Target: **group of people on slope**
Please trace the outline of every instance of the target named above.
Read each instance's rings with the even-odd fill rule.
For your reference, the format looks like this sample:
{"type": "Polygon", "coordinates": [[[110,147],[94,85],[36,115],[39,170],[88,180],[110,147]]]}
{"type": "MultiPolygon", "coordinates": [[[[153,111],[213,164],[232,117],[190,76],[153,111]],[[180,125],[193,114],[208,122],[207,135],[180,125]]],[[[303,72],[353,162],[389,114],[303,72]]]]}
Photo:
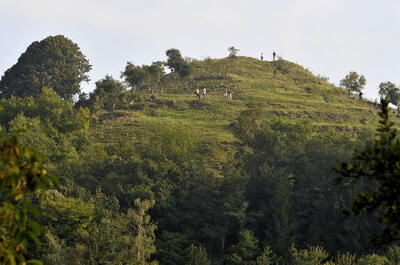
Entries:
{"type": "MultiPolygon", "coordinates": [[[[208,94],[207,93],[207,89],[205,88],[203,88],[202,93],[200,93],[200,89],[198,87],[195,91],[195,93],[198,98],[198,99],[202,99],[200,98],[203,97],[203,99],[207,98],[208,94]]],[[[230,99],[231,101],[232,99],[233,92],[232,89],[229,88],[225,90],[224,97],[226,97],[230,99]]]]}
{"type": "Polygon", "coordinates": [[[203,96],[203,99],[207,98],[207,89],[205,88],[203,88],[202,93],[201,95],[200,90],[198,87],[195,91],[195,93],[199,100],[200,98],[201,100],[201,96],[203,96]]]}

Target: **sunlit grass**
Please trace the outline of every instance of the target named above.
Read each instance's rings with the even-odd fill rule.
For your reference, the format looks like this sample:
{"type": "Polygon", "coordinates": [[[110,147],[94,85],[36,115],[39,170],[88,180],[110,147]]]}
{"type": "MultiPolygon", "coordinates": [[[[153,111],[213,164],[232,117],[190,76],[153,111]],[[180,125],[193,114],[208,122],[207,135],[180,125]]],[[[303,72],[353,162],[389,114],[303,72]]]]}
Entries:
{"type": "Polygon", "coordinates": [[[147,100],[141,109],[121,110],[118,117],[100,121],[93,133],[97,137],[106,143],[112,143],[114,137],[121,135],[127,139],[125,144],[135,144],[158,133],[162,127],[178,127],[186,129],[197,138],[204,151],[216,166],[220,161],[224,161],[234,149],[234,145],[237,140],[229,129],[229,125],[237,118],[241,111],[246,110],[250,104],[261,104],[265,110],[265,119],[279,119],[289,122],[308,120],[318,130],[332,130],[338,133],[345,133],[362,130],[373,130],[377,123],[377,115],[370,103],[362,100],[349,98],[344,90],[321,80],[310,72],[300,66],[286,61],[268,62],[245,57],[240,57],[235,59],[213,59],[193,62],[194,72],[190,88],[207,88],[209,94],[207,99],[198,100],[194,94],[186,91],[183,82],[175,79],[164,85],[165,94],[158,94],[156,103],[147,100]],[[231,88],[233,92],[233,101],[223,96],[227,88],[231,88]]]}

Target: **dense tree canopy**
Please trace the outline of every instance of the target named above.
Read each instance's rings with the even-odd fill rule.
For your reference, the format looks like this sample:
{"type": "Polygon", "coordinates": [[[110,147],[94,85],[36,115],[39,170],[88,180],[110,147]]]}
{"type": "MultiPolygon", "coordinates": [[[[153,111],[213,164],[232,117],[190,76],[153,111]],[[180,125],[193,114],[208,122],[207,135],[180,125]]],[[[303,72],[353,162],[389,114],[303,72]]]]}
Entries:
{"type": "Polygon", "coordinates": [[[2,77],[0,81],[0,89],[1,97],[10,97],[11,95],[23,97],[28,96],[35,96],[41,93],[42,87],[50,87],[65,99],[72,98],[73,95],[80,92],[80,82],[89,80],[87,73],[91,70],[91,66],[86,58],[81,51],[78,45],[62,35],[56,36],[50,36],[40,41],[33,42],[20,57],[17,63],[7,70],[2,77]]]}
{"type": "Polygon", "coordinates": [[[181,52],[177,49],[171,48],[166,51],[166,54],[168,58],[166,64],[171,70],[173,72],[178,72],[185,63],[185,61],[181,54],[181,52]]]}
{"type": "Polygon", "coordinates": [[[121,73],[121,77],[125,79],[125,81],[131,88],[133,90],[139,91],[139,92],[143,90],[145,86],[145,81],[148,74],[148,72],[143,67],[134,65],[132,62],[128,62],[126,66],[124,71],[121,73]]]}
{"type": "MultiPolygon", "coordinates": [[[[350,159],[352,150],[373,137],[375,111],[363,101],[355,101],[343,96],[343,89],[326,84],[301,67],[283,60],[273,69],[263,62],[246,57],[198,60],[183,59],[178,49],[167,50],[168,62],[155,62],[150,65],[127,64],[119,81],[108,75],[96,82],[96,89],[88,96],[81,93],[79,102],[62,98],[54,88],[43,87],[31,96],[20,97],[13,95],[1,98],[0,125],[5,134],[21,132],[19,145],[9,140],[0,143],[0,217],[4,217],[8,210],[16,212],[34,206],[40,210],[41,216],[28,215],[43,227],[42,245],[11,245],[11,255],[20,254],[28,259],[37,258],[50,265],[148,265],[364,265],[368,264],[397,265],[400,258],[400,247],[395,246],[376,252],[368,236],[381,232],[383,224],[395,229],[397,198],[389,186],[396,187],[397,181],[387,182],[377,198],[390,199],[392,203],[382,203],[374,216],[362,215],[352,218],[342,215],[343,209],[359,193],[372,202],[365,191],[375,191],[379,183],[361,181],[356,185],[332,185],[338,175],[332,168],[337,167],[337,161],[350,159]],[[29,191],[24,204],[19,191],[13,193],[19,201],[11,201],[6,193],[10,187],[25,189],[30,180],[40,178],[42,159],[31,149],[22,149],[27,144],[48,157],[48,171],[58,176],[60,185],[42,197],[29,191]],[[190,93],[193,88],[210,90],[210,98],[195,100],[194,95],[180,93],[184,84],[190,93]],[[33,171],[19,182],[4,176],[16,176],[32,164],[33,171]],[[223,93],[234,87],[238,97],[231,101],[223,98],[223,93]],[[164,89],[170,93],[157,96],[155,91],[164,89]],[[381,225],[373,221],[381,213],[381,225]],[[338,106],[350,105],[343,113],[338,106]],[[171,73],[165,74],[164,65],[171,69],[171,73]],[[283,75],[272,77],[275,69],[283,75]],[[274,84],[280,88],[265,91],[274,84]],[[369,117],[370,122],[360,123],[369,117]]],[[[352,159],[346,164],[362,173],[376,172],[386,166],[385,177],[392,179],[398,173],[397,156],[399,145],[393,137],[394,127],[384,122],[380,130],[382,136],[375,148],[363,153],[368,159],[362,162],[352,159]],[[377,158],[389,157],[393,163],[377,163],[377,158]]],[[[0,255],[5,241],[11,243],[8,218],[0,218],[0,255]]],[[[37,237],[36,229],[30,229],[23,235],[37,237]]]]}
{"type": "Polygon", "coordinates": [[[355,197],[352,206],[352,213],[359,214],[364,211],[369,212],[378,211],[379,218],[378,221],[386,226],[384,233],[377,238],[378,243],[386,243],[395,240],[400,240],[400,198],[399,194],[400,180],[400,141],[397,134],[397,130],[393,123],[389,121],[388,101],[381,100],[382,109],[380,114],[381,118],[380,125],[377,131],[376,139],[362,150],[355,154],[351,160],[342,164],[338,171],[343,175],[337,181],[354,181],[367,180],[373,183],[372,188],[365,189],[355,197]]]}
{"type": "Polygon", "coordinates": [[[122,106],[124,101],[126,88],[124,84],[120,81],[116,80],[111,76],[107,75],[105,78],[100,80],[95,83],[96,87],[94,91],[90,94],[90,100],[91,106],[96,105],[100,108],[104,108],[108,110],[114,111],[118,107],[122,106]]]}
{"type": "Polygon", "coordinates": [[[189,62],[185,60],[182,56],[180,51],[177,49],[173,49],[173,48],[166,51],[166,54],[168,58],[166,64],[170,69],[173,72],[178,73],[180,77],[184,78],[190,76],[192,72],[192,68],[189,62]]]}
{"type": "Polygon", "coordinates": [[[228,48],[229,55],[227,55],[231,58],[235,58],[238,54],[239,51],[241,51],[233,46],[232,46],[228,48]]]}
{"type": "Polygon", "coordinates": [[[17,136],[7,136],[2,134],[0,137],[0,194],[1,198],[0,205],[0,264],[6,265],[43,264],[39,262],[36,263],[32,260],[27,260],[29,243],[39,243],[40,227],[38,222],[32,219],[32,215],[37,214],[37,209],[33,205],[30,198],[39,195],[55,184],[55,178],[48,173],[44,168],[45,158],[37,153],[35,150],[28,146],[21,144],[17,136]]]}
{"type": "Polygon", "coordinates": [[[400,95],[400,88],[397,87],[396,84],[393,83],[389,81],[388,82],[384,82],[380,83],[379,88],[379,92],[378,92],[382,99],[383,99],[389,102],[390,103],[397,105],[399,103],[400,95]]]}
{"type": "Polygon", "coordinates": [[[340,81],[340,85],[344,87],[350,92],[357,92],[357,93],[362,91],[366,83],[366,80],[364,76],[362,75],[360,75],[356,72],[351,72],[345,76],[345,78],[340,81]]]}

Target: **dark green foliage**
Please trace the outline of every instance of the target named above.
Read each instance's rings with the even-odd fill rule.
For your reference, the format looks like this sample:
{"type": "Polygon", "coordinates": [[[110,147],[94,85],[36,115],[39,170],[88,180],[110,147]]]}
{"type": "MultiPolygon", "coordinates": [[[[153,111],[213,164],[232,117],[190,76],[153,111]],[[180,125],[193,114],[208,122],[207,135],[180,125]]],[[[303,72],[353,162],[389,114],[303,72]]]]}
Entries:
{"type": "Polygon", "coordinates": [[[136,66],[132,63],[128,62],[124,70],[121,74],[125,81],[131,88],[133,90],[140,92],[147,88],[150,92],[154,93],[157,88],[159,88],[161,82],[165,74],[164,70],[164,66],[162,62],[154,62],[150,65],[136,66]]]}
{"type": "Polygon", "coordinates": [[[379,114],[381,118],[379,127],[378,127],[375,140],[365,146],[363,150],[358,152],[347,162],[343,162],[337,170],[342,175],[336,182],[349,182],[351,183],[362,180],[367,180],[372,183],[369,188],[356,195],[352,204],[352,212],[357,215],[364,211],[369,212],[378,211],[378,221],[386,226],[383,234],[376,238],[378,243],[385,243],[400,239],[400,199],[399,194],[400,180],[399,176],[400,172],[400,141],[397,135],[397,129],[389,119],[388,101],[381,100],[381,111],[379,114]]]}
{"type": "Polygon", "coordinates": [[[228,56],[231,58],[233,58],[237,57],[237,55],[240,50],[236,48],[233,46],[232,46],[228,48],[229,54],[228,56]]]}
{"type": "Polygon", "coordinates": [[[48,37],[39,42],[33,42],[20,57],[17,63],[5,72],[0,81],[0,87],[1,97],[7,98],[13,95],[18,97],[35,96],[40,94],[43,87],[50,87],[60,95],[63,99],[71,99],[73,95],[80,93],[80,82],[89,80],[87,73],[91,70],[91,66],[86,58],[82,53],[78,45],[62,35],[48,37]]]}
{"type": "Polygon", "coordinates": [[[257,257],[256,261],[256,265],[272,265],[279,264],[280,260],[273,252],[270,248],[269,246],[265,248],[264,249],[260,256],[257,257]]]}
{"type": "Polygon", "coordinates": [[[161,87],[160,86],[164,76],[165,75],[164,64],[163,62],[157,61],[158,62],[154,62],[150,65],[146,67],[149,74],[148,77],[148,85],[150,90],[153,91],[158,89],[161,88],[161,92],[163,92],[163,88],[161,87]]]}
{"type": "Polygon", "coordinates": [[[146,70],[139,66],[135,66],[132,62],[128,62],[125,68],[125,70],[121,73],[121,77],[125,78],[125,82],[130,86],[132,90],[135,90],[139,92],[143,90],[144,89],[145,81],[147,73],[146,70]]]}
{"type": "Polygon", "coordinates": [[[185,261],[184,265],[211,265],[211,261],[208,258],[207,252],[205,248],[200,245],[201,246],[197,246],[193,244],[188,248],[186,249],[187,255],[186,253],[185,261]]]}
{"type": "Polygon", "coordinates": [[[96,109],[103,108],[110,111],[114,111],[116,108],[120,108],[124,105],[126,96],[125,93],[126,89],[124,85],[120,82],[112,78],[113,77],[108,75],[104,78],[96,82],[96,87],[94,91],[90,95],[90,99],[87,101],[92,109],[96,109]]]}
{"type": "Polygon", "coordinates": [[[34,98],[32,97],[28,97],[22,98],[13,96],[8,99],[0,99],[0,105],[5,109],[0,114],[0,123],[7,128],[7,124],[14,119],[18,114],[22,114],[27,117],[32,118],[38,118],[46,127],[53,127],[63,133],[68,133],[82,129],[88,129],[90,119],[88,110],[83,108],[78,109],[74,108],[73,102],[69,100],[64,100],[53,90],[49,88],[43,88],[41,93],[34,98]]]}
{"type": "Polygon", "coordinates": [[[299,250],[293,247],[290,251],[291,251],[291,257],[292,261],[291,264],[296,265],[312,265],[325,264],[324,261],[326,261],[329,255],[326,250],[320,247],[309,247],[306,249],[299,250]]]}
{"type": "Polygon", "coordinates": [[[166,56],[168,57],[166,65],[169,67],[172,72],[179,72],[182,66],[185,65],[185,61],[181,54],[181,52],[177,49],[175,49],[171,48],[166,51],[166,56]]]}
{"type": "Polygon", "coordinates": [[[237,244],[231,247],[232,254],[228,257],[228,264],[236,265],[253,265],[257,263],[255,263],[256,257],[259,251],[258,240],[254,236],[252,232],[248,230],[245,230],[238,233],[239,240],[237,244]]]}
{"type": "Polygon", "coordinates": [[[122,213],[115,198],[108,196],[97,190],[94,196],[87,194],[82,197],[89,197],[89,202],[84,202],[78,198],[66,197],[59,193],[54,193],[50,200],[41,204],[42,210],[47,213],[46,218],[48,231],[46,233],[46,244],[42,251],[44,252],[43,259],[47,262],[53,264],[118,264],[135,265],[158,264],[150,259],[150,255],[155,252],[154,239],[154,232],[156,228],[147,212],[152,205],[152,201],[135,200],[133,209],[128,209],[127,213],[122,213]]]}
{"type": "Polygon", "coordinates": [[[384,82],[380,83],[379,88],[379,92],[378,92],[382,99],[383,99],[389,102],[390,103],[397,105],[399,101],[400,97],[400,89],[394,83],[387,81],[389,82],[384,82]]]}
{"type": "Polygon", "coordinates": [[[185,62],[181,67],[180,67],[178,72],[181,78],[185,78],[189,77],[192,73],[192,68],[190,64],[185,62]]]}
{"type": "Polygon", "coordinates": [[[245,189],[248,179],[244,172],[239,168],[237,163],[233,160],[228,162],[226,167],[224,170],[224,178],[216,182],[215,187],[211,187],[216,191],[212,196],[212,203],[214,210],[210,209],[212,216],[210,216],[213,221],[205,226],[204,230],[213,241],[212,245],[215,252],[221,255],[226,253],[229,246],[233,243],[238,231],[243,227],[245,220],[245,213],[248,203],[245,197],[245,189]]]}
{"type": "Polygon", "coordinates": [[[350,72],[345,78],[340,81],[340,85],[346,88],[349,92],[356,92],[358,93],[362,91],[366,83],[366,80],[364,76],[359,74],[355,72],[350,72]]]}
{"type": "Polygon", "coordinates": [[[266,113],[265,106],[261,104],[250,104],[248,108],[240,113],[236,121],[229,125],[236,137],[240,139],[244,143],[249,143],[253,139],[254,135],[260,128],[262,124],[262,120],[266,113]]]}
{"type": "Polygon", "coordinates": [[[78,153],[87,143],[89,138],[88,131],[91,117],[88,109],[84,108],[75,109],[72,101],[64,100],[56,93],[52,89],[44,88],[42,93],[35,98],[31,97],[20,98],[12,96],[8,99],[0,99],[0,105],[4,106],[4,111],[0,111],[0,123],[4,129],[10,132],[24,131],[20,137],[22,142],[30,145],[37,150],[48,157],[51,162],[56,163],[63,163],[74,160],[78,158],[78,153]]]}
{"type": "Polygon", "coordinates": [[[262,243],[270,246],[280,256],[285,256],[293,243],[299,244],[302,248],[312,245],[321,244],[331,251],[345,250],[350,248],[361,252],[370,247],[366,242],[368,237],[367,231],[376,229],[363,217],[356,223],[347,222],[341,215],[341,208],[350,198],[354,191],[344,188],[334,188],[331,184],[336,175],[330,168],[334,167],[339,159],[346,156],[355,143],[328,134],[313,135],[310,125],[297,123],[270,122],[256,130],[254,137],[248,142],[252,150],[245,158],[245,165],[246,171],[250,176],[246,196],[249,203],[246,216],[248,225],[262,243]],[[349,232],[353,235],[349,240],[348,236],[349,232]]]}
{"type": "MultiPolygon", "coordinates": [[[[367,124],[360,124],[359,120],[369,118],[371,124],[375,119],[373,110],[365,102],[352,100],[343,96],[343,90],[327,84],[302,67],[283,60],[271,63],[246,57],[200,60],[183,59],[179,51],[172,48],[168,54],[170,73],[165,75],[163,62],[139,66],[128,63],[122,76],[129,87],[142,93],[126,92],[123,84],[109,76],[96,82],[96,90],[89,96],[82,94],[78,103],[63,99],[51,89],[44,89],[39,96],[22,98],[12,97],[0,101],[7,109],[0,113],[0,122],[3,129],[12,132],[23,129],[22,141],[31,144],[50,157],[50,171],[60,175],[60,186],[37,203],[44,215],[37,219],[45,229],[42,245],[29,249],[29,255],[55,265],[117,264],[121,265],[154,264],[156,259],[161,265],[220,264],[275,265],[294,264],[355,265],[386,261],[382,255],[366,255],[374,251],[367,239],[370,233],[378,230],[369,217],[345,218],[341,213],[343,208],[361,189],[374,187],[366,183],[356,186],[334,186],[331,181],[337,176],[332,170],[338,160],[347,158],[350,150],[370,137],[367,124]],[[189,93],[192,88],[206,88],[211,96],[205,100],[193,100],[194,95],[181,93],[184,85],[189,93]],[[222,96],[228,87],[235,91],[234,101],[227,100],[222,96]],[[165,88],[169,94],[155,94],[165,88]],[[360,256],[354,256],[337,252],[351,252],[360,256]]],[[[385,255],[391,263],[397,262],[397,249],[393,248],[385,255]]]]}
{"type": "Polygon", "coordinates": [[[189,62],[186,61],[182,56],[179,50],[177,49],[170,49],[166,51],[167,58],[168,57],[166,65],[169,67],[172,72],[177,73],[178,73],[181,78],[185,78],[189,77],[192,73],[192,67],[189,62]]]}
{"type": "Polygon", "coordinates": [[[45,159],[34,150],[27,146],[20,144],[16,136],[8,136],[2,135],[0,141],[0,195],[2,199],[0,203],[0,263],[5,265],[26,264],[43,264],[40,262],[32,260],[26,261],[28,249],[28,244],[34,242],[39,244],[39,235],[41,231],[40,225],[32,219],[34,215],[39,215],[40,211],[32,205],[31,199],[40,195],[47,189],[52,187],[55,182],[55,178],[49,174],[43,167],[45,159]]]}

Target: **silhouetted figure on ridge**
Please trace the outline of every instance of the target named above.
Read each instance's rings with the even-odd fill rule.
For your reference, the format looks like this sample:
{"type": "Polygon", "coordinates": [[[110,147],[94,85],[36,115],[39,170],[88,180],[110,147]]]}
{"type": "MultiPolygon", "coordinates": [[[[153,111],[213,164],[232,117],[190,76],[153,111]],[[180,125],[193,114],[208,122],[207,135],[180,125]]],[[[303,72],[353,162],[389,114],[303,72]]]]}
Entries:
{"type": "Polygon", "coordinates": [[[276,55],[275,51],[273,51],[273,61],[275,61],[276,55]]]}

